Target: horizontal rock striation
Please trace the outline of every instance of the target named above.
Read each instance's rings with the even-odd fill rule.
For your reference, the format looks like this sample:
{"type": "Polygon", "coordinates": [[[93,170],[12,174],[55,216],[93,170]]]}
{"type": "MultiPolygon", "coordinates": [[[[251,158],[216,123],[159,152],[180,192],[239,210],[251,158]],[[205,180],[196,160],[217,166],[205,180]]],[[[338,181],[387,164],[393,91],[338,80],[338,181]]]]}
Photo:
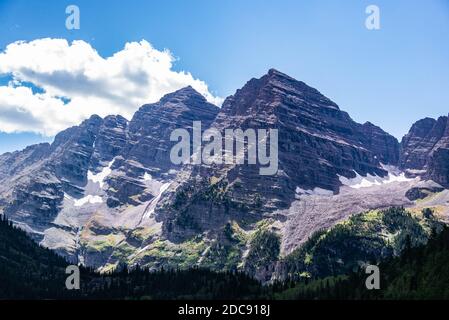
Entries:
{"type": "Polygon", "coordinates": [[[417,121],[411,128],[407,135],[404,136],[401,143],[401,153],[400,166],[411,174],[420,175],[426,179],[430,179],[446,187],[449,187],[449,117],[443,116],[437,119],[427,118],[417,121]]]}
{"type": "Polygon", "coordinates": [[[310,189],[321,188],[337,193],[341,184],[338,176],[355,177],[356,173],[386,176],[387,172],[382,168],[381,163],[395,165],[399,158],[399,145],[396,139],[370,123],[362,125],[353,121],[346,112],[340,110],[338,106],[315,89],[272,68],[268,73],[259,79],[252,79],[241,89],[226,99],[212,126],[224,134],[225,129],[278,129],[279,170],[274,176],[264,176],[259,174],[259,166],[249,165],[231,165],[197,166],[190,169],[187,180],[178,182],[177,189],[171,193],[162,201],[159,216],[164,222],[164,233],[173,241],[180,241],[211,229],[215,230],[229,220],[243,221],[250,223],[258,220],[276,210],[288,208],[294,199],[296,188],[310,189]]]}

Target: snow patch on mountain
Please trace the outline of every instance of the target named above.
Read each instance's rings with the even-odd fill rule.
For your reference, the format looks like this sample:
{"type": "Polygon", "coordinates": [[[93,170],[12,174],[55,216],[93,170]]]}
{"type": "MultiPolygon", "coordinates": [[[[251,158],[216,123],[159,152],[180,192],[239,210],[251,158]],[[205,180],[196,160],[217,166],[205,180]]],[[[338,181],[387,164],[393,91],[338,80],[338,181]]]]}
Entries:
{"type": "Polygon", "coordinates": [[[334,195],[333,191],[317,187],[311,190],[306,190],[299,187],[297,187],[295,191],[298,196],[303,194],[310,195],[330,196],[334,195]]]}
{"type": "Polygon", "coordinates": [[[111,174],[112,170],[111,168],[115,160],[115,157],[108,165],[108,166],[102,169],[102,171],[97,174],[93,174],[89,169],[87,176],[88,180],[92,181],[94,183],[99,183],[101,188],[103,187],[105,178],[110,174],[111,174]]]}
{"type": "Polygon", "coordinates": [[[145,212],[143,216],[144,219],[147,219],[153,214],[157,204],[159,201],[162,195],[168,188],[171,184],[172,183],[164,183],[160,188],[158,194],[153,198],[145,211],[145,212]]]}
{"type": "MultiPolygon", "coordinates": [[[[315,232],[319,230],[327,229],[357,213],[386,207],[399,206],[410,207],[415,205],[415,202],[410,200],[405,196],[406,192],[418,184],[421,179],[405,179],[400,175],[396,176],[392,175],[389,180],[387,176],[381,181],[377,180],[366,187],[358,187],[359,185],[344,186],[340,188],[339,193],[331,195],[329,192],[322,194],[315,193],[311,190],[304,190],[297,188],[296,200],[292,202],[290,208],[275,211],[274,215],[284,216],[286,220],[283,224],[281,233],[282,237],[281,247],[281,251],[283,255],[290,253],[304,242],[315,232]]],[[[370,177],[361,177],[367,180],[370,177]]]]}
{"type": "Polygon", "coordinates": [[[354,170],[356,177],[352,178],[348,178],[339,175],[339,179],[342,184],[349,187],[356,189],[371,187],[371,186],[387,184],[395,182],[404,182],[414,180],[406,177],[404,172],[400,172],[398,168],[394,167],[395,166],[382,165],[383,169],[387,171],[388,175],[385,177],[381,177],[374,175],[367,174],[366,176],[363,176],[354,170]]]}
{"type": "Polygon", "coordinates": [[[70,198],[73,202],[73,207],[81,207],[87,204],[99,204],[103,203],[103,193],[102,189],[106,179],[112,172],[111,168],[116,158],[109,162],[107,166],[102,169],[99,173],[95,174],[88,169],[87,176],[88,181],[85,187],[85,197],[78,199],[74,199],[65,195],[66,198],[70,198]]]}
{"type": "Polygon", "coordinates": [[[88,196],[82,198],[74,201],[74,205],[75,207],[79,207],[84,205],[88,203],[92,204],[101,203],[103,202],[102,198],[99,196],[88,195],[88,196]]]}

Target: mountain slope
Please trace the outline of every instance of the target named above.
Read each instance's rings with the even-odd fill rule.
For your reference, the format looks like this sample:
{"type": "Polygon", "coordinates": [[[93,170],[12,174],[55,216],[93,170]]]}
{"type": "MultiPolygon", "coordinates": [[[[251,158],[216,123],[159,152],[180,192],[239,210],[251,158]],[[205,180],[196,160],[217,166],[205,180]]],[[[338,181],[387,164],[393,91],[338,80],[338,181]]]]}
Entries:
{"type": "Polygon", "coordinates": [[[0,300],[34,299],[38,300],[49,299],[182,299],[248,299],[262,297],[268,290],[263,288],[258,282],[241,273],[216,273],[206,270],[198,270],[149,272],[141,269],[128,270],[124,269],[118,272],[102,275],[81,267],[80,290],[67,290],[65,286],[66,279],[69,275],[65,273],[68,262],[50,250],[41,247],[28,237],[26,233],[2,218],[0,222],[0,300]],[[189,286],[184,285],[189,282],[189,286]]]}
{"type": "Polygon", "coordinates": [[[438,221],[433,215],[431,210],[427,209],[413,214],[402,208],[391,208],[386,210],[372,211],[352,216],[347,220],[336,225],[328,230],[322,230],[316,233],[298,249],[279,261],[276,272],[281,279],[292,278],[298,279],[302,277],[311,278],[322,278],[347,274],[357,270],[365,264],[377,264],[382,261],[393,256],[399,256],[407,245],[415,247],[425,244],[433,232],[440,232],[443,228],[444,224],[438,221]]]}
{"type": "Polygon", "coordinates": [[[304,280],[283,291],[274,294],[275,299],[308,299],[312,300],[321,299],[376,300],[381,299],[392,300],[442,300],[449,299],[449,293],[447,285],[449,278],[449,270],[447,266],[449,262],[449,228],[445,227],[438,235],[433,234],[425,245],[406,248],[399,257],[388,259],[379,264],[380,276],[380,290],[367,290],[365,284],[367,276],[363,269],[344,276],[330,277],[313,281],[304,280]]]}
{"type": "MultiPolygon", "coordinates": [[[[411,241],[407,245],[407,237],[397,237],[402,239],[403,249],[399,257],[382,261],[379,266],[381,271],[381,290],[366,290],[365,284],[366,274],[361,270],[338,276],[315,279],[300,277],[296,283],[291,281],[263,287],[256,281],[241,273],[217,273],[198,269],[182,271],[173,271],[149,272],[141,269],[125,270],[103,276],[81,267],[81,290],[67,291],[64,286],[66,277],[65,268],[68,263],[49,250],[40,247],[22,231],[12,226],[12,224],[2,219],[0,225],[0,299],[204,299],[359,299],[445,299],[449,297],[446,284],[449,276],[447,265],[449,261],[449,228],[444,228],[437,236],[434,232],[424,246],[419,238],[410,237],[411,241]]],[[[316,250],[310,260],[317,260],[316,255],[338,247],[343,249],[345,243],[359,244],[366,240],[359,236],[357,241],[340,233],[340,237],[335,238],[336,233],[330,229],[331,237],[337,242],[323,241],[317,253],[317,246],[309,246],[316,250]]],[[[392,209],[388,215],[388,225],[392,227],[411,226],[413,222],[396,209],[392,209]],[[393,214],[396,218],[402,217],[407,219],[391,219],[393,214]]],[[[369,219],[365,221],[376,226],[375,220],[369,219]]],[[[409,228],[405,228],[406,234],[412,236],[409,228]]],[[[427,215],[424,219],[432,219],[431,215],[427,215]]],[[[356,220],[364,220],[362,215],[356,220]]]]}
{"type": "Polygon", "coordinates": [[[43,298],[46,291],[54,293],[63,289],[65,285],[65,269],[67,262],[50,250],[38,246],[25,232],[13,227],[11,223],[6,220],[2,216],[0,223],[0,299],[11,298],[17,299],[24,298],[32,298],[36,299],[43,298]]]}

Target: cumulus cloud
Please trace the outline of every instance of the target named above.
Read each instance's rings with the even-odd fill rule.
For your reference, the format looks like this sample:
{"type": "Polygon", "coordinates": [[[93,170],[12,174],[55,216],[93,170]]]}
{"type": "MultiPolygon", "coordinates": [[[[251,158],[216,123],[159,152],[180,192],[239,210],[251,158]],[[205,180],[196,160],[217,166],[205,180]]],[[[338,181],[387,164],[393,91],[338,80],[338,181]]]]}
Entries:
{"type": "Polygon", "coordinates": [[[211,94],[205,82],[194,78],[189,72],[177,72],[173,70],[174,56],[167,50],[159,51],[146,41],[126,43],[124,49],[105,59],[86,41],[74,41],[70,43],[64,39],[53,39],[47,38],[26,42],[16,42],[7,46],[4,52],[0,53],[0,74],[12,76],[12,80],[5,86],[0,86],[0,132],[34,132],[50,136],[72,125],[76,125],[93,114],[104,116],[111,114],[120,114],[129,119],[140,105],[157,101],[164,95],[186,86],[190,85],[205,97],[208,101],[217,105],[221,104],[222,99],[211,94]]]}

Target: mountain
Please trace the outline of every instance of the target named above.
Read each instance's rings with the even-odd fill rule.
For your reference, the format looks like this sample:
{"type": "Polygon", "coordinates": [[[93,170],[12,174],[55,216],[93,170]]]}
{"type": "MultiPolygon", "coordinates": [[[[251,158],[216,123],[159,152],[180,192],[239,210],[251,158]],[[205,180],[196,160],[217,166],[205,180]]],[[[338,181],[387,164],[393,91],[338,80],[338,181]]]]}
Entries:
{"type": "Polygon", "coordinates": [[[417,121],[411,128],[407,135],[404,136],[401,143],[401,155],[400,166],[410,174],[415,175],[421,175],[438,183],[449,188],[449,117],[443,116],[436,120],[431,118],[427,118],[417,121]]]}
{"type": "Polygon", "coordinates": [[[338,106],[316,90],[278,71],[272,69],[260,79],[252,79],[234,95],[226,99],[212,127],[223,133],[226,128],[261,129],[273,128],[279,131],[278,172],[273,176],[260,176],[258,167],[246,165],[198,166],[191,168],[188,174],[190,179],[179,181],[171,197],[163,200],[165,206],[159,215],[164,222],[166,236],[175,241],[184,239],[213,228],[222,227],[230,220],[235,220],[240,224],[245,220],[256,222],[278,209],[287,209],[295,199],[297,188],[308,190],[318,188],[337,193],[341,185],[340,176],[354,178],[358,174],[364,176],[368,174],[385,177],[389,174],[381,165],[396,165],[399,157],[399,145],[396,139],[370,123],[361,125],[353,121],[346,112],[341,111],[338,106]]]}
{"type": "Polygon", "coordinates": [[[175,143],[170,141],[170,132],[176,128],[190,129],[193,121],[201,121],[207,126],[215,118],[218,108],[206,102],[204,98],[189,86],[164,97],[158,103],[142,106],[130,122],[120,116],[109,116],[103,119],[97,116],[93,116],[79,125],[65,130],[57,135],[52,144],[42,144],[29,147],[22,151],[0,155],[0,209],[3,214],[30,233],[35,240],[67,257],[71,260],[98,266],[104,261],[90,261],[89,251],[81,253],[85,236],[90,237],[89,225],[103,235],[116,224],[118,229],[124,226],[123,219],[135,229],[142,217],[142,213],[138,216],[127,217],[125,211],[129,208],[138,208],[143,211],[153,199],[157,198],[163,185],[169,181],[179,167],[170,163],[169,156],[171,146],[175,143]],[[121,212],[123,220],[117,221],[116,217],[121,212]],[[97,220],[108,219],[103,223],[97,220]]]}
{"type": "MultiPolygon", "coordinates": [[[[21,151],[0,155],[0,212],[30,234],[34,240],[71,260],[107,272],[123,264],[144,266],[152,269],[204,267],[214,270],[244,271],[262,281],[274,280],[282,260],[299,248],[317,231],[329,229],[357,213],[401,205],[415,212],[431,207],[437,217],[443,219],[449,215],[449,192],[445,187],[444,178],[447,168],[445,131],[425,123],[418,125],[400,145],[395,138],[371,123],[359,124],[319,91],[272,68],[260,79],[252,79],[223,102],[221,109],[209,103],[190,86],[164,96],[160,101],[140,107],[129,122],[121,116],[91,117],[81,124],[58,133],[53,143],[31,146],[21,151]],[[226,130],[277,129],[278,136],[270,130],[262,140],[267,144],[278,141],[276,169],[271,175],[261,175],[266,163],[200,163],[174,164],[169,154],[176,143],[169,138],[175,129],[186,129],[193,143],[193,124],[201,121],[201,133],[220,132],[219,145],[227,145],[226,130]],[[436,138],[432,148],[420,141],[427,137],[425,130],[430,130],[436,138]],[[426,174],[412,175],[413,170],[425,170],[426,174]]],[[[247,155],[237,155],[236,159],[249,160],[247,155]]]]}

